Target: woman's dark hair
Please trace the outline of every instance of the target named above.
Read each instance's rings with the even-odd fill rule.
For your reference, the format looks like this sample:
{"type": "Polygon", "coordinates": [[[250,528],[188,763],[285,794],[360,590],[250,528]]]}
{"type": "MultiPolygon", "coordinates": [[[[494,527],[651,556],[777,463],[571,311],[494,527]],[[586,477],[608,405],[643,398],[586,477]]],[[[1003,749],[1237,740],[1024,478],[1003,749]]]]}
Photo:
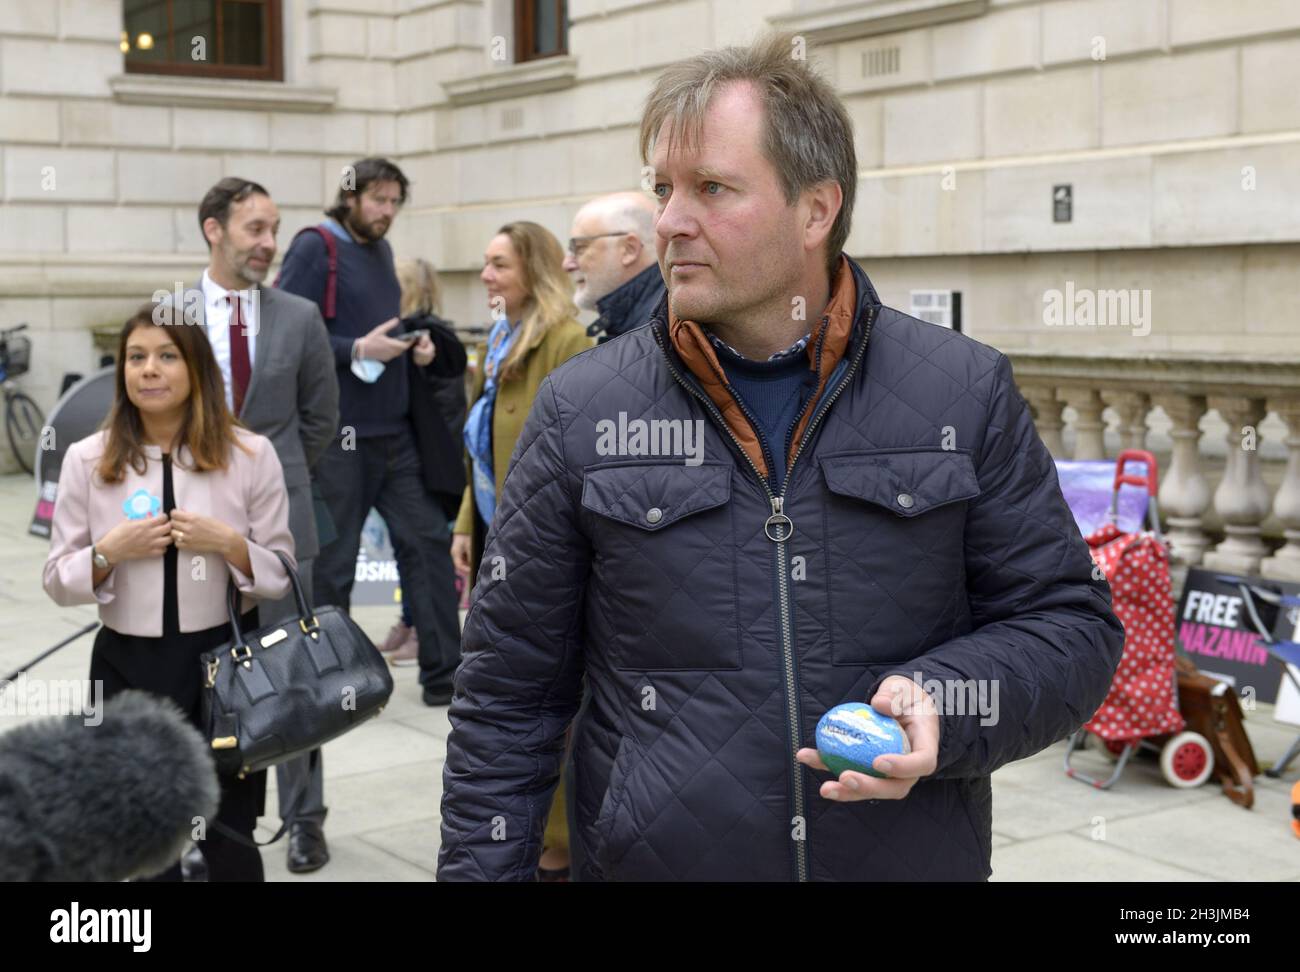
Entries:
{"type": "Polygon", "coordinates": [[[324,211],[327,215],[342,223],[350,209],[349,197],[361,195],[374,182],[396,181],[400,189],[400,202],[404,204],[407,199],[409,181],[400,168],[388,159],[380,157],[369,157],[360,160],[345,168],[341,174],[338,193],[333,207],[324,211]]]}
{"type": "Polygon", "coordinates": [[[125,322],[119,336],[114,385],[115,389],[114,403],[102,427],[107,431],[104,452],[96,471],[104,483],[121,482],[127,463],[139,474],[146,472],[147,462],[144,452],[144,430],[139,411],[127,394],[125,376],[128,340],[140,327],[167,327],[171,338],[186,363],[190,385],[188,408],[179,441],[190,450],[196,470],[226,469],[232,444],[248,451],[238,439],[235,431],[239,424],[227,407],[224,380],[203,326],[183,322],[180,315],[157,315],[159,306],[151,302],[141,307],[125,322]],[[158,323],[159,316],[174,323],[158,323]]]}

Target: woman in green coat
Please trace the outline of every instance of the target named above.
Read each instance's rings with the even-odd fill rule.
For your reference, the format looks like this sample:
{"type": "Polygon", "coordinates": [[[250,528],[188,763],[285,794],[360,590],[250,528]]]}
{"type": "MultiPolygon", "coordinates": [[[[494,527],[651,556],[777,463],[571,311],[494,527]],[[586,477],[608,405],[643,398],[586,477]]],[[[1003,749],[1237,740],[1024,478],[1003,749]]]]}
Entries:
{"type": "MultiPolygon", "coordinates": [[[[572,281],[563,267],[564,252],[557,238],[537,223],[522,221],[505,224],[488,244],[480,277],[485,286],[494,322],[485,345],[480,347],[470,397],[472,404],[464,430],[470,473],[453,534],[452,555],[456,572],[472,577],[506,477],[508,464],[539,386],[551,370],[594,343],[576,319],[572,281]]],[[[545,880],[566,880],[569,858],[563,779],[551,807],[540,865],[540,877],[545,880]]]]}

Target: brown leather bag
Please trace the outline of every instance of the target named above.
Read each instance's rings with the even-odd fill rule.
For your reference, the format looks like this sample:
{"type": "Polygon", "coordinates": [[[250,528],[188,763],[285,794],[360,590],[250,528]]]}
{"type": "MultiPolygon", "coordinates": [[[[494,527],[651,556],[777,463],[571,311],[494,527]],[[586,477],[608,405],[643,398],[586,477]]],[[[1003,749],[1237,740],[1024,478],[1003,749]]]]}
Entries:
{"type": "Polygon", "coordinates": [[[1199,671],[1193,662],[1180,654],[1175,659],[1179,706],[1188,730],[1198,732],[1209,741],[1214,751],[1215,761],[1214,771],[1229,799],[1248,809],[1254,805],[1253,778],[1260,773],[1252,746],[1243,726],[1243,716],[1238,697],[1232,687],[1199,671]]]}

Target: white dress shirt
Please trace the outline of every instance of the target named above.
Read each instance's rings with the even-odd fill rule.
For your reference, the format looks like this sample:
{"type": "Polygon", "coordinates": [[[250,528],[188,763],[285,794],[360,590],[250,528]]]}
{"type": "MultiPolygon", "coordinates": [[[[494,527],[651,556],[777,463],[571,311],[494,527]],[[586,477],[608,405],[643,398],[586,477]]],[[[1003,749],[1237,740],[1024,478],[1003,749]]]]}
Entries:
{"type": "Polygon", "coordinates": [[[251,369],[255,362],[256,335],[259,331],[259,302],[254,296],[256,291],[250,288],[242,291],[228,291],[213,280],[205,268],[201,282],[205,305],[205,321],[209,340],[223,377],[228,407],[234,412],[233,387],[231,377],[231,353],[229,327],[233,309],[227,298],[237,295],[242,298],[241,312],[245,325],[245,333],[248,346],[251,379],[251,369]]]}

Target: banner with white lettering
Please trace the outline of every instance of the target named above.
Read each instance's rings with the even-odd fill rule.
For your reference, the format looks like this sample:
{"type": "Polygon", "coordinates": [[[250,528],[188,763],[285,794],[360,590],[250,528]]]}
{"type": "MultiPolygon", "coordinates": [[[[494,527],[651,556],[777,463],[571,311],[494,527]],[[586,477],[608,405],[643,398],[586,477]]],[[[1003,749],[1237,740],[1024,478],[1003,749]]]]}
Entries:
{"type": "MultiPolygon", "coordinates": [[[[1253,626],[1237,584],[1217,579],[1234,576],[1192,567],[1188,573],[1176,614],[1176,644],[1201,670],[1232,685],[1240,695],[1251,686],[1259,703],[1276,702],[1283,672],[1281,663],[1264,649],[1265,640],[1253,626]]],[[[1285,612],[1256,601],[1261,618],[1275,640],[1290,640],[1296,624],[1285,612]]],[[[1300,584],[1242,576],[1242,582],[1288,594],[1300,593],[1300,584]]]]}
{"type": "Polygon", "coordinates": [[[351,603],[355,605],[400,605],[400,579],[397,565],[386,524],[376,510],[372,509],[368,514],[363,527],[357,558],[351,603]]]}

